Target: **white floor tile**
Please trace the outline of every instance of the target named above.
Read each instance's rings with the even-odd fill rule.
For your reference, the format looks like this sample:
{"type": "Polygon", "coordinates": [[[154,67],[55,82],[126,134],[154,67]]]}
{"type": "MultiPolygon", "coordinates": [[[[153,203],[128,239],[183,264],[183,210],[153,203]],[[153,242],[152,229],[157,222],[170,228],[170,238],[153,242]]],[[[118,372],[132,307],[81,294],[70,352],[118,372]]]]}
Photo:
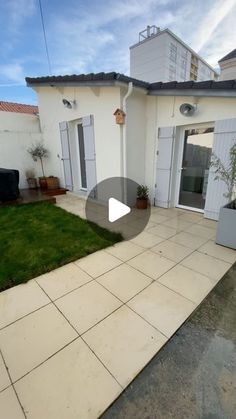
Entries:
{"type": "Polygon", "coordinates": [[[51,304],[29,315],[0,331],[0,346],[7,366],[13,382],[23,376],[74,339],[78,336],[74,330],[56,308],[51,304]]]}
{"type": "Polygon", "coordinates": [[[122,303],[108,291],[95,281],[93,281],[55,301],[55,303],[59,309],[76,329],[81,334],[87,330],[119,307],[122,303]]]}
{"type": "Polygon", "coordinates": [[[171,337],[172,335],[189,316],[196,307],[195,303],[188,300],[175,292],[156,282],[155,282],[132,299],[126,304],[160,331],[166,336],[171,337]]]}
{"type": "MultiPolygon", "coordinates": [[[[83,341],[79,338],[19,381],[15,384],[16,390],[26,412],[28,418],[39,419],[45,418],[56,419],[92,419],[97,418],[118,395],[122,389],[83,341]]],[[[16,417],[12,416],[8,419],[19,419],[16,417]]]]}
{"type": "Polygon", "coordinates": [[[231,264],[222,261],[207,255],[203,254],[199,252],[194,252],[189,256],[181,262],[182,265],[194,270],[195,271],[203,274],[204,275],[217,281],[222,278],[223,275],[227,272],[231,265],[231,264]]]}
{"type": "Polygon", "coordinates": [[[7,325],[49,303],[51,303],[49,299],[39,286],[33,279],[27,283],[19,285],[7,290],[0,293],[0,328],[1,328],[7,325]]]}
{"type": "Polygon", "coordinates": [[[215,281],[199,273],[180,265],[177,265],[161,277],[158,282],[164,285],[199,305],[200,301],[201,302],[215,285],[215,281]]]}
{"type": "Polygon", "coordinates": [[[150,278],[130,266],[123,264],[99,277],[97,281],[101,284],[117,297],[124,302],[128,301],[131,298],[151,283],[152,281],[150,278]]]}
{"type": "Polygon", "coordinates": [[[74,263],[70,263],[37,278],[36,279],[37,283],[43,288],[48,296],[53,300],[60,297],[65,294],[92,280],[92,279],[87,273],[83,271],[74,263]]]}
{"type": "Polygon", "coordinates": [[[175,263],[168,259],[164,257],[159,256],[159,255],[154,253],[154,252],[147,251],[143,253],[128,261],[127,263],[131,266],[147,275],[153,279],[156,279],[163,274],[173,267],[175,263]]]}
{"type": "Polygon", "coordinates": [[[108,369],[116,378],[123,387],[124,387],[131,381],[162,346],[166,342],[166,338],[128,308],[124,306],[110,316],[89,331],[84,335],[84,339],[108,369]]]}

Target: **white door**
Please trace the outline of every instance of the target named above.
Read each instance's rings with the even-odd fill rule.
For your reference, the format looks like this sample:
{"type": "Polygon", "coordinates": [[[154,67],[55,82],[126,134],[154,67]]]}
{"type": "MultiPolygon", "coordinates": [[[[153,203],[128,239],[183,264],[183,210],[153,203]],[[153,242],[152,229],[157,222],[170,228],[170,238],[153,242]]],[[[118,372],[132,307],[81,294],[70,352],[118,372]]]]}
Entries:
{"type": "Polygon", "coordinates": [[[170,196],[171,182],[171,172],[173,153],[173,148],[175,132],[175,127],[163,127],[159,128],[158,137],[157,162],[156,176],[155,197],[155,205],[166,208],[170,207],[171,200],[170,196]]]}
{"type": "MultiPolygon", "coordinates": [[[[231,119],[223,120],[216,121],[215,125],[213,147],[213,153],[218,156],[226,166],[229,161],[229,151],[231,147],[236,141],[236,118],[231,119]]],[[[206,201],[204,215],[205,217],[217,220],[219,216],[220,207],[226,204],[228,200],[223,196],[226,191],[226,187],[224,183],[220,180],[214,180],[215,175],[212,167],[209,172],[208,189],[207,187],[206,201]]]]}
{"type": "MultiPolygon", "coordinates": [[[[86,173],[86,183],[88,194],[90,193],[92,189],[95,188],[97,181],[96,168],[96,164],[95,143],[94,132],[93,115],[88,116],[84,117],[83,116],[82,121],[84,140],[84,154],[86,173]]],[[[94,190],[94,195],[96,195],[95,189],[94,190]]]]}
{"type": "Polygon", "coordinates": [[[68,123],[65,121],[59,123],[60,135],[61,140],[62,156],[63,165],[64,173],[65,188],[69,190],[73,189],[72,175],[71,164],[71,160],[69,142],[68,123]]]}

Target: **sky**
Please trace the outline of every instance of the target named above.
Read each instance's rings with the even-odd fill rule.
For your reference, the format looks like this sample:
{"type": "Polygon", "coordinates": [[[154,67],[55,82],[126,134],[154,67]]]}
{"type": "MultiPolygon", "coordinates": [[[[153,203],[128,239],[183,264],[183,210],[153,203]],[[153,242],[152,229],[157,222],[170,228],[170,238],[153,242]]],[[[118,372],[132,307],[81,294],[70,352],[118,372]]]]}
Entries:
{"type": "MultiPolygon", "coordinates": [[[[138,42],[138,33],[149,25],[156,25],[163,29],[167,27],[198,53],[210,64],[217,69],[217,61],[236,47],[236,0],[87,0],[41,0],[52,72],[54,75],[75,74],[105,71],[115,71],[129,75],[129,46],[138,42]]],[[[37,97],[31,88],[27,87],[24,80],[26,76],[38,76],[49,75],[49,69],[46,55],[38,0],[0,0],[0,21],[1,33],[0,56],[0,100],[4,100],[22,103],[37,104],[37,97]]]]}

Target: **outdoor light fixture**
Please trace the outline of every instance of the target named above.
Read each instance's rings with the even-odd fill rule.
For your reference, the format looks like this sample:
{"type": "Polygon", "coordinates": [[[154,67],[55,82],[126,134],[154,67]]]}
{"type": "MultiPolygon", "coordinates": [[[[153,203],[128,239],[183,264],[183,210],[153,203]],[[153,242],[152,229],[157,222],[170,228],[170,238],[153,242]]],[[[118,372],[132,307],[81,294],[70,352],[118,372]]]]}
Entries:
{"type": "Polygon", "coordinates": [[[76,103],[76,101],[75,100],[71,101],[68,100],[64,98],[62,100],[63,105],[67,108],[69,109],[73,109],[72,108],[76,103]]]}
{"type": "Polygon", "coordinates": [[[197,105],[192,105],[188,103],[183,103],[180,107],[179,109],[181,114],[185,116],[192,116],[196,110],[197,105]]]}

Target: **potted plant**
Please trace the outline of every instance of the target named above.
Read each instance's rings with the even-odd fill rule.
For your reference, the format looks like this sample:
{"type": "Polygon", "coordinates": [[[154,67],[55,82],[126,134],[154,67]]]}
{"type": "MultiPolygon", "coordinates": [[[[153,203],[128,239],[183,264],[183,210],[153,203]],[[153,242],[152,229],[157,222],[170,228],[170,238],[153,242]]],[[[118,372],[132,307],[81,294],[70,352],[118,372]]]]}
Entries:
{"type": "Polygon", "coordinates": [[[44,176],[40,177],[39,178],[39,182],[41,190],[42,189],[47,189],[47,181],[45,175],[43,163],[43,159],[48,157],[48,151],[44,146],[42,142],[38,142],[30,147],[27,151],[32,157],[35,162],[36,160],[37,162],[38,158],[41,164],[42,174],[44,176]]]}
{"type": "Polygon", "coordinates": [[[136,207],[139,209],[147,209],[148,203],[148,196],[149,192],[148,187],[143,185],[139,185],[137,189],[137,194],[136,207]]]}
{"type": "Polygon", "coordinates": [[[216,239],[216,243],[231,248],[236,249],[236,143],[230,148],[229,155],[229,162],[226,166],[222,162],[216,155],[212,154],[211,166],[215,168],[215,180],[221,180],[225,183],[227,187],[227,192],[223,195],[228,199],[228,203],[220,209],[219,218],[217,229],[216,239]]]}
{"type": "Polygon", "coordinates": [[[35,172],[34,169],[29,169],[28,171],[27,169],[25,173],[29,189],[37,189],[38,185],[37,184],[37,180],[35,176],[35,172]]]}
{"type": "Polygon", "coordinates": [[[46,178],[47,182],[47,188],[51,190],[56,189],[60,188],[59,187],[59,178],[54,176],[50,176],[46,178]]]}

